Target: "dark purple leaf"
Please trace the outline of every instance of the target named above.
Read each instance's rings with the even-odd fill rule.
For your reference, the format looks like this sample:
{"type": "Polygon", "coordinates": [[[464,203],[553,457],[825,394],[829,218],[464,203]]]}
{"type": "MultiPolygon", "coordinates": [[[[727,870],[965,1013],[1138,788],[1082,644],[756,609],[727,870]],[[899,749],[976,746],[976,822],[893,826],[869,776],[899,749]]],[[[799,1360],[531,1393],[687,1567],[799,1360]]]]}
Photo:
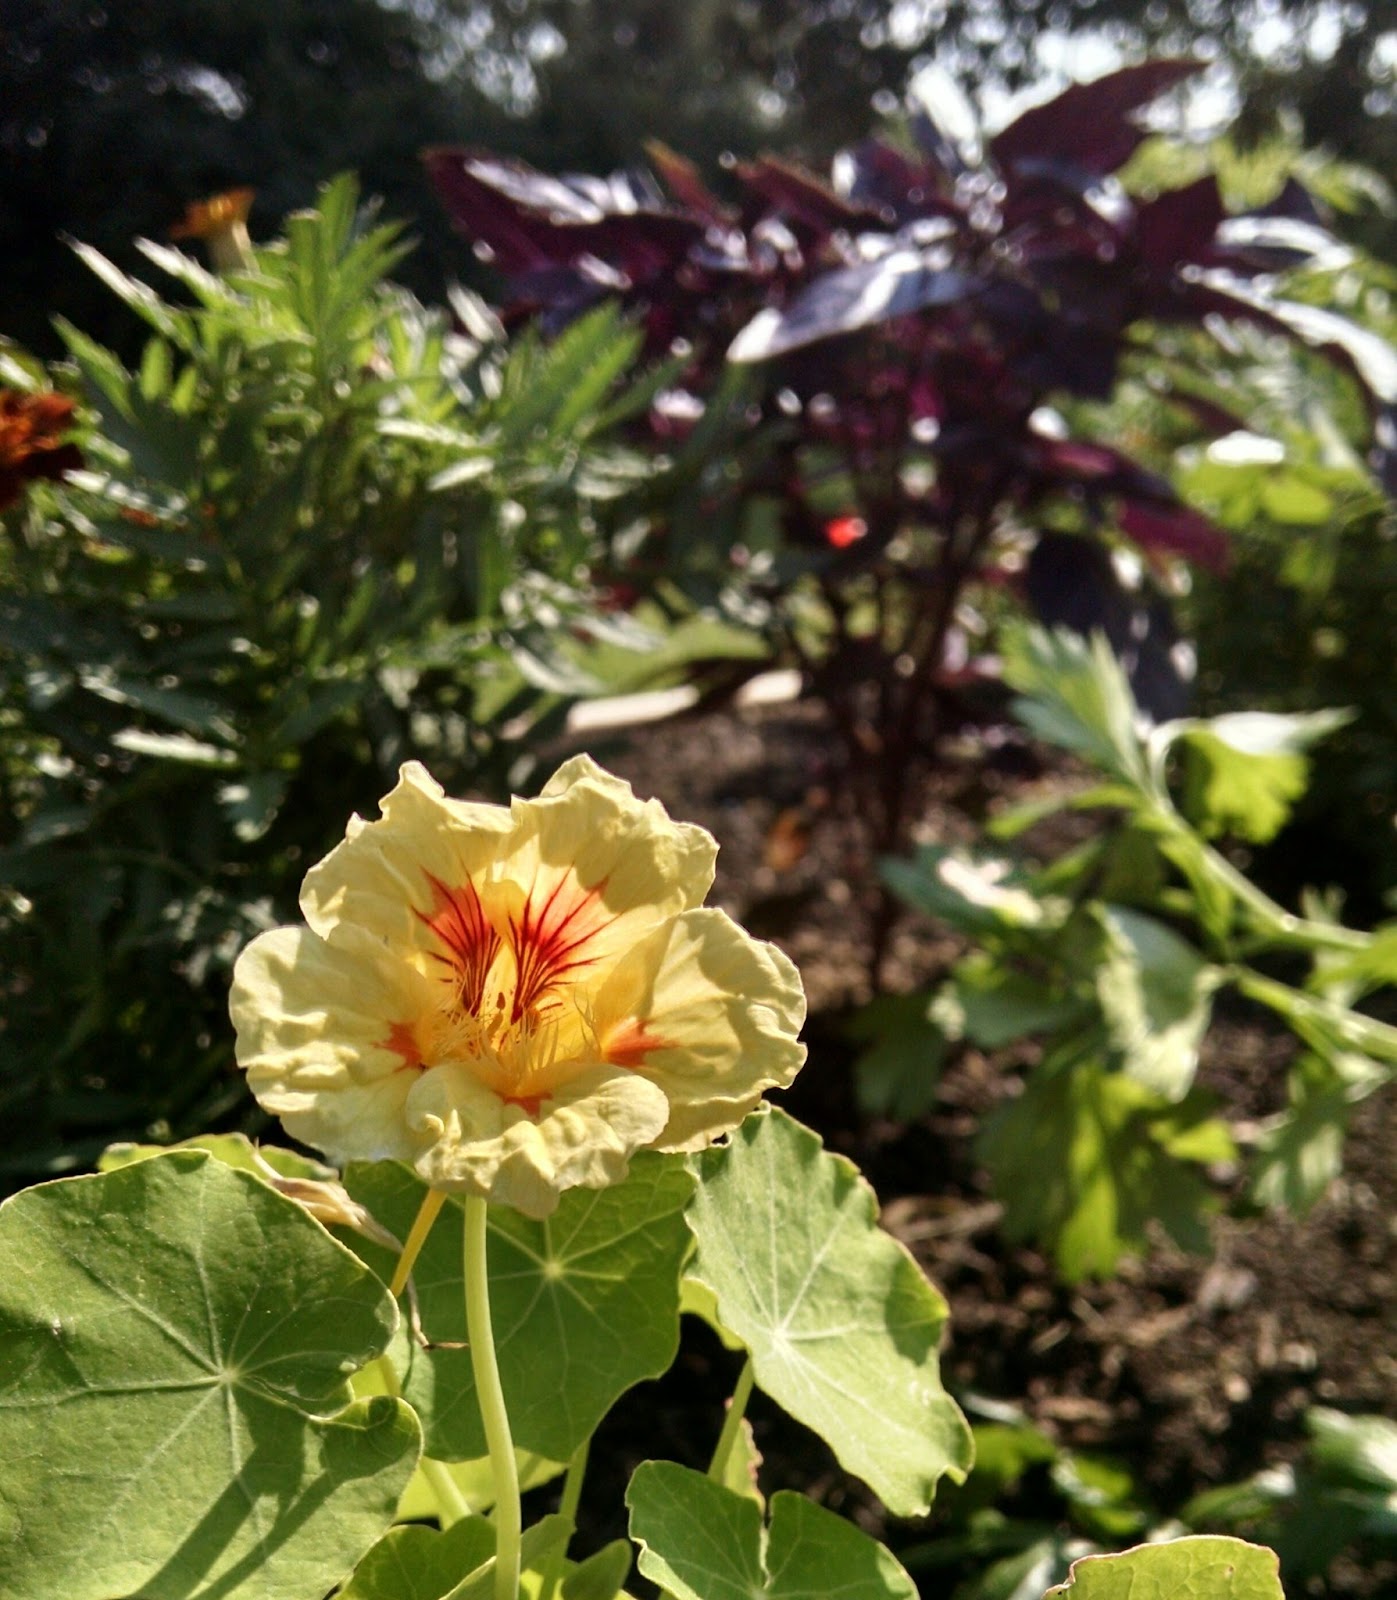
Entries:
{"type": "Polygon", "coordinates": [[[1178,635],[1166,600],[1147,589],[1127,590],[1107,550],[1092,539],[1047,531],[1040,535],[1029,557],[1024,583],[1032,609],[1047,626],[1062,626],[1080,634],[1103,633],[1125,671],[1137,703],[1156,721],[1166,721],[1186,713],[1190,692],[1177,660],[1178,635]]]}
{"type": "Polygon", "coordinates": [[[1214,571],[1226,570],[1229,552],[1225,534],[1201,514],[1181,504],[1169,505],[1152,500],[1127,499],[1121,506],[1118,517],[1121,528],[1133,542],[1148,552],[1158,551],[1182,556],[1189,561],[1214,571]]]}
{"type": "Polygon", "coordinates": [[[947,264],[945,252],[930,253],[899,245],[877,260],[839,269],[819,277],[782,309],[769,308],[759,313],[740,333],[729,348],[729,360],[739,363],[756,363],[815,342],[965,299],[977,290],[977,279],[947,264]]]}
{"type": "Polygon", "coordinates": [[[735,220],[733,213],[706,187],[695,164],[657,140],[648,140],[645,145],[646,154],[670,193],[683,207],[710,222],[728,228],[735,220]]]}
{"type": "Polygon", "coordinates": [[[1352,252],[1322,226],[1295,218],[1257,214],[1226,219],[1220,224],[1213,261],[1242,274],[1279,272],[1303,267],[1320,268],[1338,268],[1352,260],[1352,252]]]}
{"type": "Polygon", "coordinates": [[[925,215],[959,215],[959,208],[939,194],[937,175],[880,139],[868,139],[835,157],[834,176],[838,193],[882,222],[895,226],[925,215]]]}
{"type": "Polygon", "coordinates": [[[1141,265],[1148,271],[1166,274],[1182,264],[1207,262],[1219,227],[1227,213],[1215,177],[1209,175],[1188,185],[1162,194],[1138,207],[1135,220],[1135,237],[1141,265]]]}
{"type": "Polygon", "coordinates": [[[866,207],[848,200],[815,175],[794,164],[770,155],[763,155],[752,162],[738,164],[736,174],[750,198],[762,202],[753,218],[766,209],[774,210],[804,242],[826,239],[836,229],[854,230],[879,219],[866,207]]]}
{"type": "Polygon", "coordinates": [[[1066,160],[1098,176],[1117,171],[1145,138],[1132,115],[1204,68],[1203,62],[1187,59],[1162,59],[1128,67],[1088,83],[1072,85],[1053,100],[1025,111],[991,141],[991,157],[1004,169],[1033,159],[1054,158],[1066,160]]]}

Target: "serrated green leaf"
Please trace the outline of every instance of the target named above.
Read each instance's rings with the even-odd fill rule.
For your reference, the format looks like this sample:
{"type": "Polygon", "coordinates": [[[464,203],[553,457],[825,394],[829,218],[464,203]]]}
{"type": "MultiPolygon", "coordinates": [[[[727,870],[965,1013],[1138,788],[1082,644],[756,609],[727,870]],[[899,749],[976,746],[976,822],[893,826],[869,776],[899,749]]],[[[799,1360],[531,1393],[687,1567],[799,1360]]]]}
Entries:
{"type": "Polygon", "coordinates": [[[1170,1101],[1180,1100],[1191,1088],[1197,1067],[1199,1050],[1211,1017],[1212,998],[1224,975],[1166,925],[1141,912],[1118,906],[1101,906],[1097,918],[1106,936],[1094,983],[1111,1046],[1119,1055],[1123,1072],[1170,1101]]]}
{"type": "Polygon", "coordinates": [[[1256,1163],[1252,1173],[1252,1192],[1257,1200],[1270,1209],[1284,1209],[1298,1217],[1306,1216],[1342,1170],[1343,1144],[1352,1110],[1353,1096],[1348,1085],[1319,1057],[1304,1055],[1290,1074],[1288,1110],[1267,1126],[1258,1142],[1256,1163]]]}
{"type": "Polygon", "coordinates": [[[18,1600],[109,1600],[115,1593],[159,1600],[252,1594],[266,1600],[298,1600],[331,1588],[388,1525],[420,1449],[420,1429],[408,1406],[388,1398],[352,1402],[347,1376],[383,1351],[396,1322],[396,1309],[377,1279],[301,1210],[251,1176],[193,1150],[154,1157],[99,1176],[64,1180],[25,1191],[0,1206],[0,1537],[7,1594],[18,1600]]]}
{"type": "Polygon", "coordinates": [[[941,1386],[937,1353],[947,1306],[903,1247],[878,1228],[876,1198],[850,1161],[825,1153],[815,1135],[778,1110],[750,1115],[726,1146],[696,1157],[700,1185],[689,1212],[698,1248],[689,1273],[715,1293],[721,1322],[745,1342],[759,1387],[828,1443],[844,1466],[867,1481],[896,1515],[918,1515],[928,1507],[941,1476],[962,1482],[971,1462],[971,1438],[965,1419],[941,1386]]]}
{"type": "Polygon", "coordinates": [[[1195,1167],[1236,1154],[1226,1126],[1208,1114],[1209,1102],[1196,1091],[1172,1106],[1134,1080],[1091,1059],[1064,1057],[1033,1072],[1022,1095],[993,1114],[976,1145],[1005,1207],[1003,1227],[1010,1239],[1042,1241],[1053,1250],[1059,1275],[1067,1282],[1111,1274],[1121,1255],[1145,1248],[1150,1221],[1158,1221],[1184,1249],[1201,1250],[1206,1244],[1205,1218],[1215,1205],[1195,1167]]]}
{"type": "Polygon", "coordinates": [[[1207,1534],[1142,1546],[1114,1555],[1092,1555],[1074,1562],[1067,1582],[1050,1590],[1043,1600],[1188,1600],[1284,1600],[1275,1552],[1237,1539],[1207,1534]]]}
{"type": "MultiPolygon", "coordinates": [[[[627,1181],[599,1191],[569,1190],[550,1219],[535,1221],[503,1208],[493,1208],[489,1236],[492,1312],[503,1386],[516,1445],[555,1461],[567,1461],[626,1388],[666,1371],[678,1348],[679,1276],[691,1241],[682,1215],[694,1183],[681,1160],[643,1152],[634,1158],[627,1181]]],[[[462,1211],[453,1199],[440,1216],[414,1269],[424,1333],[434,1343],[458,1346],[414,1351],[402,1390],[423,1417],[429,1455],[446,1460],[472,1460],[487,1454],[466,1341],[462,1279],[462,1211]]],[[[351,1165],[343,1179],[352,1196],[399,1239],[406,1239],[426,1188],[407,1168],[387,1163],[351,1165]]],[[[394,1264],[391,1255],[356,1238],[353,1247],[388,1277],[394,1264]]]]}
{"type": "Polygon", "coordinates": [[[1004,644],[1004,680],[1019,693],[1013,707],[1015,715],[1041,739],[1077,753],[1139,793],[1148,790],[1149,782],[1141,741],[1136,728],[1137,710],[1125,675],[1102,634],[1094,635],[1090,642],[1066,630],[1010,629],[1004,644]]]}
{"type": "Polygon", "coordinates": [[[637,1468],[627,1492],[631,1535],[641,1546],[639,1570],[677,1600],[806,1600],[813,1595],[839,1595],[842,1600],[916,1600],[917,1589],[890,1552],[856,1527],[799,1494],[783,1490],[772,1498],[769,1529],[763,1530],[761,1509],[751,1500],[675,1463],[650,1461],[637,1468]]]}
{"type": "Polygon", "coordinates": [[[947,1050],[947,1038],[941,1027],[929,1017],[929,995],[880,995],[860,1009],[849,1023],[850,1038],[866,1045],[855,1058],[856,1090],[860,1108],[865,1114],[886,1116],[905,1121],[919,1117],[933,1102],[947,1050]]]}
{"type": "Polygon", "coordinates": [[[1009,860],[976,857],[938,846],[925,846],[913,861],[885,857],[879,864],[879,873],[886,885],[910,906],[977,939],[1009,938],[1021,930],[1041,930],[1061,923],[1069,904],[1059,896],[1038,897],[1025,873],[1009,860]]]}
{"type": "Polygon", "coordinates": [[[1304,793],[1309,775],[1305,752],[1309,746],[1351,719],[1347,713],[1325,711],[1302,716],[1285,716],[1260,712],[1239,713],[1182,725],[1172,741],[1184,752],[1182,806],[1188,818],[1206,835],[1233,834],[1252,843],[1267,843],[1288,820],[1293,803],[1304,793]]]}
{"type": "Polygon", "coordinates": [[[1065,991],[1063,982],[1048,984],[1011,969],[992,957],[974,954],[958,963],[953,975],[937,997],[936,1014],[944,1026],[954,1016],[957,1037],[965,1037],[986,1049],[997,1049],[1040,1033],[1058,1032],[1084,1018],[1088,1003],[1081,997],[1065,991]]]}

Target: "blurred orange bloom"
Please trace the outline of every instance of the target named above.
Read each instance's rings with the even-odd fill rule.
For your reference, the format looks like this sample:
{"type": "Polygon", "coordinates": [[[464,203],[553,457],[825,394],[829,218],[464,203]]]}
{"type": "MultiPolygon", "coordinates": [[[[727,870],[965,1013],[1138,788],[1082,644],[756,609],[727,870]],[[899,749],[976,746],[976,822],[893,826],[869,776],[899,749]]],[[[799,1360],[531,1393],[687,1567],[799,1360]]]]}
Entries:
{"type": "Polygon", "coordinates": [[[250,187],[240,187],[187,205],[182,219],[168,230],[172,239],[199,239],[206,243],[215,267],[219,271],[237,270],[251,266],[251,243],[246,224],[256,192],[250,187]]]}
{"type": "Polygon", "coordinates": [[[27,481],[42,478],[58,481],[65,472],[82,467],[82,456],[77,446],[62,439],[72,426],[74,401],[53,392],[34,393],[0,388],[0,512],[19,501],[27,481]]]}

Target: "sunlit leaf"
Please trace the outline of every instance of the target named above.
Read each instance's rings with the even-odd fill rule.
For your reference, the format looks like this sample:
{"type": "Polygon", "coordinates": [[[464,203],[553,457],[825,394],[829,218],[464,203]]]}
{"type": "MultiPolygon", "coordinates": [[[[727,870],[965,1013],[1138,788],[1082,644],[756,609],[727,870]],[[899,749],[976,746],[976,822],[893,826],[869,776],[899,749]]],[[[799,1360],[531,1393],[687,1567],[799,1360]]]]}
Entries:
{"type": "Polygon", "coordinates": [[[1204,1535],[1141,1546],[1115,1555],[1090,1555],[1074,1563],[1067,1582],[1050,1590],[1044,1600],[1059,1596],[1063,1600],[1284,1600],[1275,1552],[1232,1538],[1204,1535]]]}
{"type": "Polygon", "coordinates": [[[689,1213],[699,1249],[689,1272],[713,1291],[722,1322],[748,1346],[759,1387],[827,1441],[845,1467],[866,1480],[897,1515],[916,1515],[927,1508],[941,1476],[962,1480],[970,1464],[971,1444],[967,1423],[941,1386],[937,1354],[947,1306],[903,1247],[878,1228],[874,1193],[848,1160],[826,1153],[815,1135],[778,1110],[750,1115],[727,1146],[698,1156],[700,1185],[689,1213]]]}
{"type": "Polygon", "coordinates": [[[1181,1099],[1191,1087],[1197,1067],[1199,1048],[1210,1021],[1212,996],[1223,979],[1223,972],[1204,960],[1193,947],[1156,919],[1123,906],[1102,906],[1098,917],[1106,937],[1094,983],[1112,1048],[1120,1054],[1122,1071],[1172,1102],[1181,1099]]]}
{"type": "MultiPolygon", "coordinates": [[[[492,1315],[503,1384],[516,1446],[558,1462],[568,1460],[626,1388],[666,1371],[678,1348],[679,1276],[690,1242],[682,1214],[694,1184],[681,1159],[642,1153],[633,1159],[628,1180],[603,1190],[569,1190],[552,1216],[537,1222],[505,1208],[492,1208],[489,1239],[492,1315]]],[[[446,1460],[474,1460],[486,1454],[465,1329],[462,1254],[463,1217],[458,1201],[449,1200],[414,1268],[424,1334],[437,1348],[414,1350],[403,1390],[423,1418],[428,1454],[446,1460]]],[[[401,1165],[353,1164],[344,1176],[347,1189],[389,1231],[405,1240],[426,1189],[422,1182],[401,1165]]],[[[393,1256],[355,1237],[352,1243],[386,1277],[392,1274],[393,1256]]]]}
{"type": "Polygon", "coordinates": [[[1145,1248],[1150,1223],[1156,1221],[1184,1248],[1198,1250],[1206,1245],[1205,1217],[1216,1205],[1196,1167],[1233,1158],[1236,1150],[1224,1124],[1208,1115],[1208,1103],[1196,1091],[1173,1106],[1132,1078],[1087,1059],[1067,1058],[1035,1070],[1022,1095],[993,1113],[977,1144],[1005,1207],[1003,1227],[1010,1239],[1042,1241],[1052,1249],[1060,1276],[1070,1282],[1111,1273],[1122,1254],[1145,1248]]]}
{"type": "Polygon", "coordinates": [[[677,1600],[801,1600],[812,1595],[838,1595],[847,1600],[916,1600],[917,1589],[890,1552],[850,1523],[798,1494],[783,1490],[772,1498],[769,1528],[763,1529],[761,1509],[755,1502],[675,1463],[650,1461],[637,1468],[627,1493],[632,1538],[640,1543],[639,1570],[677,1600]]]}
{"type": "Polygon", "coordinates": [[[348,1376],[385,1349],[397,1314],[380,1281],[301,1210],[253,1177],[191,1149],[138,1162],[100,1176],[65,1180],[22,1192],[0,1207],[0,1532],[7,1594],[18,1600],[109,1600],[120,1593],[148,1600],[191,1600],[243,1593],[288,1600],[326,1593],[389,1524],[420,1449],[420,1429],[409,1407],[388,1398],[352,1402],[348,1376]]]}

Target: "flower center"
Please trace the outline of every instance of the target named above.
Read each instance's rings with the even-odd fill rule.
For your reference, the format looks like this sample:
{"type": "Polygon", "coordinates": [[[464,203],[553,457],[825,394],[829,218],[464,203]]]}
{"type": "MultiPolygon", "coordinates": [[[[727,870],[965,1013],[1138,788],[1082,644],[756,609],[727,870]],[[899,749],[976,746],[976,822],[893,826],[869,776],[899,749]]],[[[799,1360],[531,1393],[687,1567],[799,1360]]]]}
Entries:
{"type": "Polygon", "coordinates": [[[570,870],[543,884],[537,877],[526,894],[509,882],[477,886],[469,879],[454,888],[431,876],[432,910],[415,913],[439,943],[431,958],[441,968],[444,991],[441,1005],[424,1022],[419,1036],[420,1064],[461,1063],[503,1098],[529,1104],[598,1059],[597,1042],[580,980],[599,960],[598,937],[615,919],[601,908],[602,885],[584,890],[570,870]]]}

